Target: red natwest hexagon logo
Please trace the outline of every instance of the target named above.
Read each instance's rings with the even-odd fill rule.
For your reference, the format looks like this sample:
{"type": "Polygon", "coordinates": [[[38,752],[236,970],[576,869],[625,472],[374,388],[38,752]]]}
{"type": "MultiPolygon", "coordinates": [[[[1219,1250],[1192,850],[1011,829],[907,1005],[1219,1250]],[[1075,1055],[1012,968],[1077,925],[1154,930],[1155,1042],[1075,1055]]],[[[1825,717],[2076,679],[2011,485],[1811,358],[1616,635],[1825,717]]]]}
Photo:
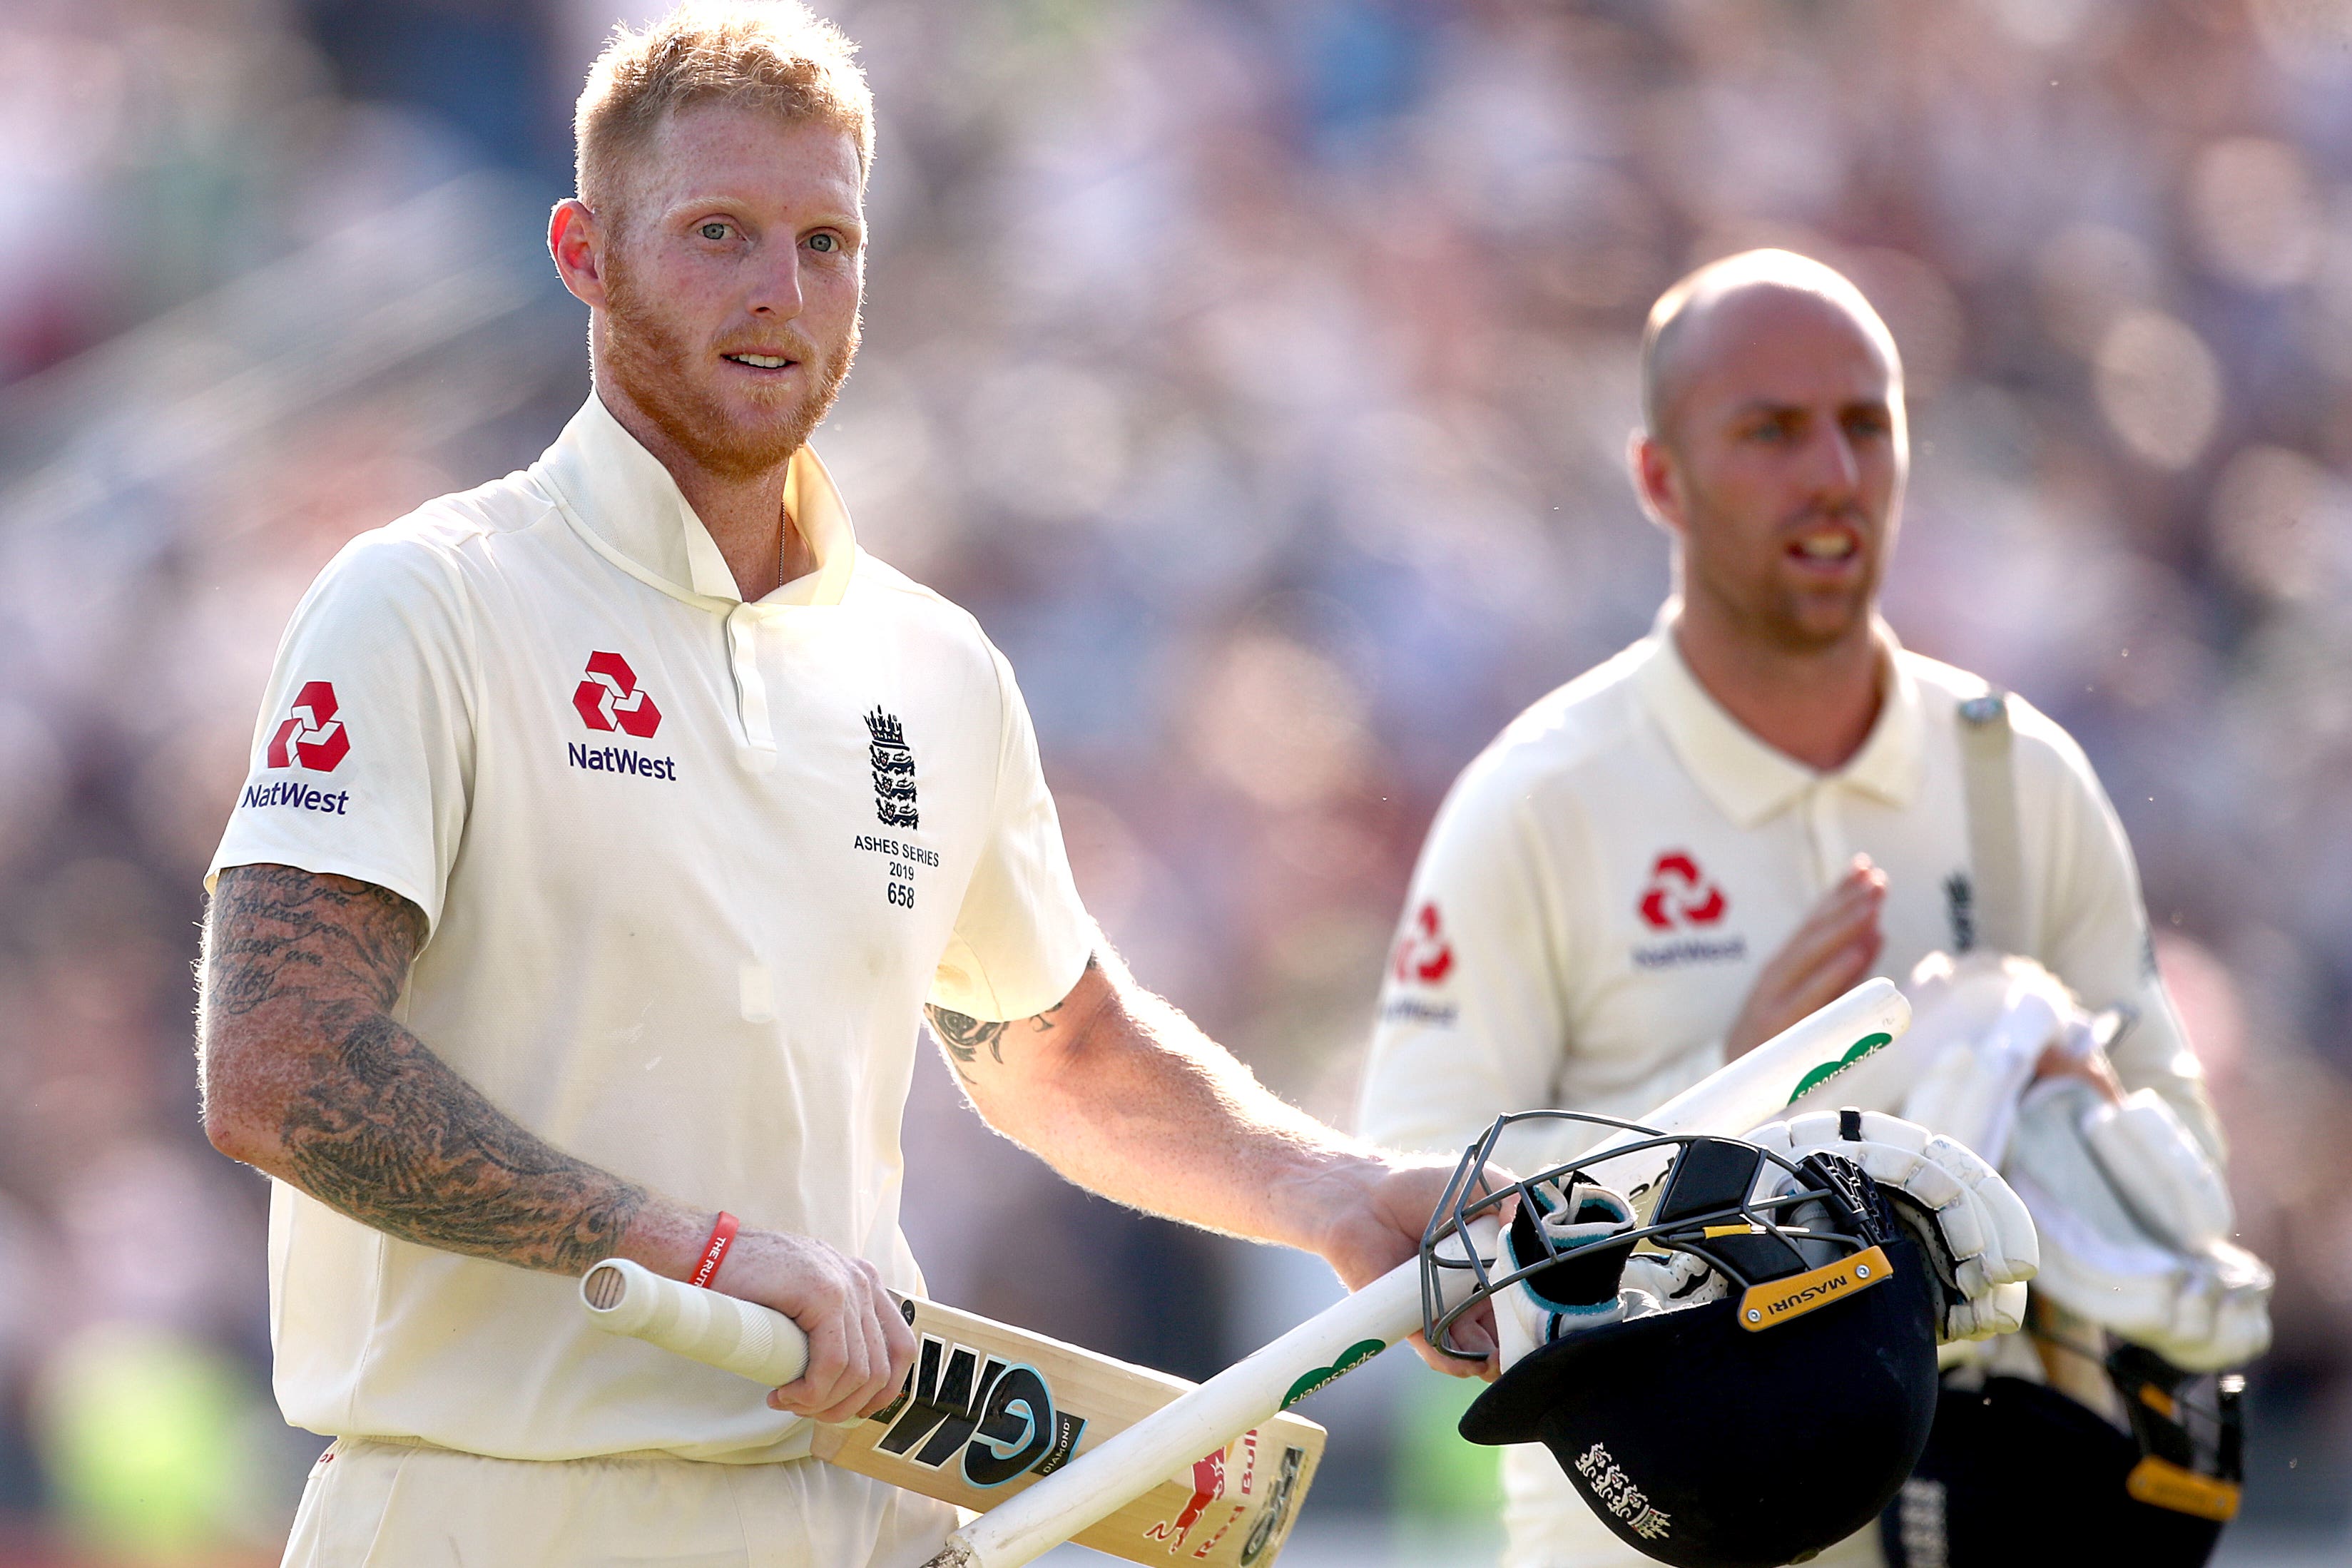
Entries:
{"type": "Polygon", "coordinates": [[[1443,931],[1440,914],[1433,900],[1423,904],[1398,942],[1392,961],[1393,976],[1401,983],[1441,984],[1449,974],[1454,960],[1451,947],[1443,931]]]}
{"type": "Polygon", "coordinates": [[[633,669],[619,653],[595,651],[587,661],[585,677],[573,692],[572,703],[584,723],[593,730],[610,731],[616,729],[638,739],[650,739],[656,732],[663,717],[648,693],[638,688],[633,669]]]}
{"type": "Polygon", "coordinates": [[[1637,909],[1643,921],[1654,930],[1664,931],[1682,927],[1717,924],[1727,910],[1727,901],[1722,890],[1706,877],[1690,853],[1676,850],[1658,856],[1637,909]]]}
{"type": "Polygon", "coordinates": [[[267,748],[267,763],[271,769],[286,768],[299,764],[307,771],[331,773],[351,751],[351,744],[344,726],[336,716],[339,705],[331,682],[311,680],[301,687],[291,706],[291,713],[277,729],[267,748]]]}

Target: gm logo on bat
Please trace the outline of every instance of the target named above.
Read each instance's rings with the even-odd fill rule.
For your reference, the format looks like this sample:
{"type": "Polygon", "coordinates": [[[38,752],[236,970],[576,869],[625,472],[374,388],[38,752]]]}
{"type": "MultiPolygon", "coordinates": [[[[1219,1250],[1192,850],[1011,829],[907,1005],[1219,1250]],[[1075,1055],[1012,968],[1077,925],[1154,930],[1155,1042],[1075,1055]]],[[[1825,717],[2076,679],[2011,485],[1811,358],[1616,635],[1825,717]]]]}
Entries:
{"type": "Polygon", "coordinates": [[[907,1390],[870,1419],[889,1424],[889,1431],[876,1443],[877,1449],[938,1470],[960,1457],[963,1478],[974,1487],[993,1488],[1028,1472],[1043,1477],[1066,1464],[1075,1451],[1086,1420],[1055,1411],[1050,1387],[1039,1371],[927,1334],[922,1336],[907,1390]]]}

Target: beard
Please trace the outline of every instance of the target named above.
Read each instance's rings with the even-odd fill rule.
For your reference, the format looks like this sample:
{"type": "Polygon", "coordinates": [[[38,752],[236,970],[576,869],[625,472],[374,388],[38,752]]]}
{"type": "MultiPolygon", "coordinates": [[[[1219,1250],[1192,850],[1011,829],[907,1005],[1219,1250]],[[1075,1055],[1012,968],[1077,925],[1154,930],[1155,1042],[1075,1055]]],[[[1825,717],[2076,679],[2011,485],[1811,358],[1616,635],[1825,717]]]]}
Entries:
{"type": "Polygon", "coordinates": [[[748,414],[709,384],[701,350],[639,291],[627,268],[607,254],[604,334],[600,367],[670,441],[706,471],[730,481],[753,479],[779,468],[803,446],[838,397],[860,343],[860,322],[853,317],[847,336],[820,365],[817,347],[793,326],[783,329],[791,358],[818,370],[812,386],[794,400],[751,391],[756,411],[748,414]]]}
{"type": "MultiPolygon", "coordinates": [[[[1804,655],[1822,653],[1857,636],[1867,636],[1884,570],[1885,546],[1891,539],[1891,529],[1878,533],[1866,570],[1854,584],[1835,586],[1789,582],[1777,570],[1738,560],[1723,561],[1704,548],[1685,551],[1685,594],[1703,593],[1753,641],[1785,654],[1804,655]]],[[[1703,518],[1693,517],[1694,529],[1706,526],[1703,518]]],[[[1870,530],[1862,530],[1865,541],[1873,538],[1870,530]]]]}

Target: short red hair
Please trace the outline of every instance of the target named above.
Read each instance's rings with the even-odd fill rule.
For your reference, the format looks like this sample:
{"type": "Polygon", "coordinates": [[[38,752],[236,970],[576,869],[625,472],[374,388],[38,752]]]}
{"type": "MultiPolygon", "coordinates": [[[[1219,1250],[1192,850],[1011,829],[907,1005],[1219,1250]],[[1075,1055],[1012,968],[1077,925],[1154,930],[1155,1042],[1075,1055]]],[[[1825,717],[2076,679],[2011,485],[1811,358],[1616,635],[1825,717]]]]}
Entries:
{"type": "Polygon", "coordinates": [[[740,105],[795,121],[814,121],[837,127],[854,140],[862,175],[870,168],[874,127],[872,100],[852,41],[834,25],[814,16],[801,0],[694,0],[639,32],[620,25],[592,67],[574,111],[578,198],[600,213],[616,193],[617,169],[645,146],[666,119],[687,108],[706,104],[740,105]]]}

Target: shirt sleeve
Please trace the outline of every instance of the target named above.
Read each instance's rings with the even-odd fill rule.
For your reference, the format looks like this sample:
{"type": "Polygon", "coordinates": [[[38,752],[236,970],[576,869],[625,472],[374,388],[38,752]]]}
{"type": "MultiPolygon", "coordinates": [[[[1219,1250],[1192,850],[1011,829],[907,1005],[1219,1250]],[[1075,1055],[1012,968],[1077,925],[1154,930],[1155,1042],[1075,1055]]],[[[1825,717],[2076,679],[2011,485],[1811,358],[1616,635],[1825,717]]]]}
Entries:
{"type": "Polygon", "coordinates": [[[2120,821],[2083,752],[2063,731],[2029,709],[2021,714],[2021,740],[2038,731],[2051,759],[2048,862],[2042,942],[2046,965],[2093,1010],[2121,1005],[2133,1017],[2110,1058],[2126,1090],[2151,1088],[2163,1096],[2217,1158],[2223,1151],[2222,1134],[2205,1091],[2204,1075],[2157,969],[2137,865],[2120,821]]]}
{"type": "Polygon", "coordinates": [[[1000,752],[992,818],[945,952],[936,971],[929,996],[932,1005],[982,1020],[1009,1020],[1033,1016],[1061,1002],[1076,985],[1095,949],[1095,931],[1072,879],[1055,804],[1046,784],[1030,717],[1008,663],[991,647],[1002,706],[1000,752]]]}
{"type": "Polygon", "coordinates": [[[1529,829],[1525,793],[1502,772],[1473,770],[1443,805],[1423,851],[1386,971],[1360,1102],[1359,1129],[1373,1142],[1402,1148],[1456,1154],[1500,1113],[1549,1103],[1569,1035],[1553,936],[1560,925],[1548,901],[1541,847],[1529,829]]]}
{"type": "Polygon", "coordinates": [[[277,654],[254,738],[250,766],[205,879],[208,889],[224,868],[268,862],[356,879],[397,892],[437,923],[446,879],[464,830],[472,752],[472,708],[463,670],[467,664],[465,607],[455,568],[433,546],[380,530],[353,541],[326,567],[297,608],[277,654]]]}

